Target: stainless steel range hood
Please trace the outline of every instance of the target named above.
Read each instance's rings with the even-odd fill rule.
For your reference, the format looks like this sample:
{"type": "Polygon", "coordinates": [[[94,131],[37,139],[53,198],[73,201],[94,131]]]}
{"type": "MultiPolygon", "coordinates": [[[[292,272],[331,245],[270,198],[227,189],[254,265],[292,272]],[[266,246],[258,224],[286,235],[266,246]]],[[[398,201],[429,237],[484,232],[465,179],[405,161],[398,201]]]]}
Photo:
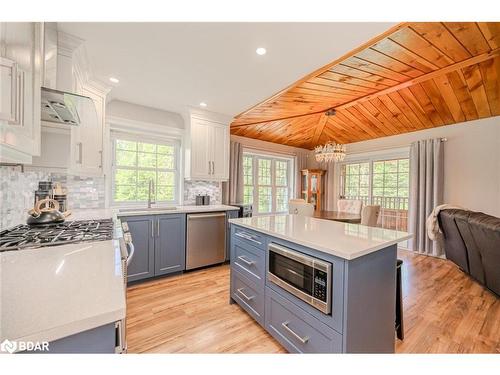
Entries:
{"type": "Polygon", "coordinates": [[[93,101],[88,97],[44,87],[42,87],[41,96],[41,117],[42,121],[52,122],[69,125],[76,126],[81,124],[86,115],[82,115],[82,111],[87,111],[96,112],[93,101]]]}
{"type": "Polygon", "coordinates": [[[60,34],[57,30],[57,25],[49,23],[45,30],[44,41],[45,45],[44,78],[44,87],[41,88],[41,120],[43,121],[75,126],[85,125],[85,123],[97,121],[97,111],[94,103],[91,98],[70,92],[73,87],[72,60],[72,54],[63,48],[59,48],[60,34]]]}

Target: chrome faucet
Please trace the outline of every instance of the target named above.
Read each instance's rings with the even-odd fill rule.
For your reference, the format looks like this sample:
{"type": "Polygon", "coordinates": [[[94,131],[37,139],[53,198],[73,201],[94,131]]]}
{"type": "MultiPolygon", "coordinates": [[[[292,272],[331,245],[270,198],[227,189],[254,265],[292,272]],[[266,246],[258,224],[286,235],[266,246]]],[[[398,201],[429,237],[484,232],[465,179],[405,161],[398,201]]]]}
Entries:
{"type": "Polygon", "coordinates": [[[154,194],[154,183],[153,179],[151,179],[149,180],[148,195],[148,208],[151,208],[152,204],[156,203],[155,200],[152,200],[152,194],[154,194]]]}

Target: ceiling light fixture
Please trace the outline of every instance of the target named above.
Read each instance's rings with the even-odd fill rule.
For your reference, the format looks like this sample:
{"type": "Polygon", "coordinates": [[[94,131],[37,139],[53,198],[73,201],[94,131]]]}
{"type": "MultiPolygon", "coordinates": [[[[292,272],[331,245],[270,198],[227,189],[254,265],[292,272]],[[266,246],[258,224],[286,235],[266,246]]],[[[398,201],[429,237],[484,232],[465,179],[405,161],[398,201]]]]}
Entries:
{"type": "Polygon", "coordinates": [[[338,144],[332,141],[331,141],[322,146],[320,145],[315,147],[314,152],[315,150],[315,158],[317,162],[339,162],[344,160],[346,155],[346,145],[338,144]]]}
{"type": "Polygon", "coordinates": [[[200,105],[202,107],[207,107],[207,104],[204,102],[200,102],[199,106],[200,105]]]}
{"type": "Polygon", "coordinates": [[[119,79],[118,79],[114,77],[110,77],[109,80],[113,83],[119,83],[119,79]]]}
{"type": "Polygon", "coordinates": [[[261,56],[266,54],[267,50],[265,48],[261,47],[260,47],[256,49],[256,53],[259,55],[261,55],[261,56]]]}

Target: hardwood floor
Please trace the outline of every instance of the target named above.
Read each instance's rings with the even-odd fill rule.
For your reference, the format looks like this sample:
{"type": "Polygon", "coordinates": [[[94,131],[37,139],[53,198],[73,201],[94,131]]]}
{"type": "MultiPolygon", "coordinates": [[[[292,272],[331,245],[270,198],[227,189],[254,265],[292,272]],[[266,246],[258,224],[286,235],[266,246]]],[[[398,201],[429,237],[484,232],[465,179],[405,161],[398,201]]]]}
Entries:
{"type": "MultiPolygon", "coordinates": [[[[284,353],[284,349],[236,304],[229,305],[229,267],[225,265],[155,280],[129,287],[127,299],[127,334],[129,353],[284,353]]],[[[500,298],[482,287],[460,271],[449,261],[418,255],[405,251],[400,251],[400,258],[404,260],[403,279],[405,341],[396,340],[396,353],[500,353],[500,298]]]]}

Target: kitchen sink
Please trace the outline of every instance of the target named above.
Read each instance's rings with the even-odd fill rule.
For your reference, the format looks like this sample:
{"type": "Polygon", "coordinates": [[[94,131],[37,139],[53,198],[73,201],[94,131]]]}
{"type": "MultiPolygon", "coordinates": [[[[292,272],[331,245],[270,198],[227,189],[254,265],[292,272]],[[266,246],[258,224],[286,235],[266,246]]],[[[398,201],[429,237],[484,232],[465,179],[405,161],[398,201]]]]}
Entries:
{"type": "Polygon", "coordinates": [[[119,212],[125,212],[123,213],[130,212],[148,212],[167,211],[175,210],[178,208],[175,206],[170,206],[166,207],[156,207],[146,208],[148,207],[142,208],[131,208],[119,209],[119,212]]]}

